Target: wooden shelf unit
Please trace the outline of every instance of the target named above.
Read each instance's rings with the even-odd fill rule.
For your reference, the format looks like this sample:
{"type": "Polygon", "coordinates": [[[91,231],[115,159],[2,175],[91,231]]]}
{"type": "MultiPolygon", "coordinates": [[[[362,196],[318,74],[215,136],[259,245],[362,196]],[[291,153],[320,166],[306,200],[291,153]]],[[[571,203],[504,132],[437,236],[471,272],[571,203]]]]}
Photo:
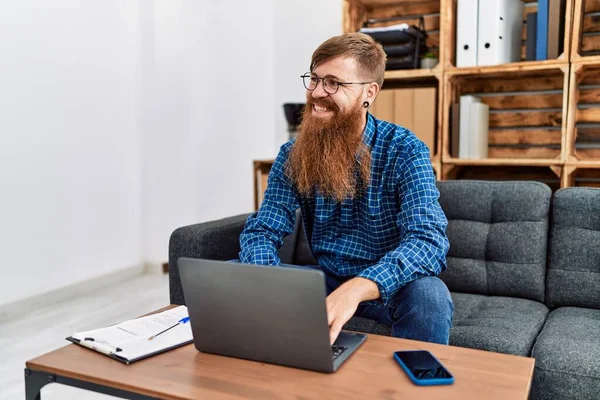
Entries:
{"type": "MultiPolygon", "coordinates": [[[[565,32],[562,52],[557,58],[543,61],[525,61],[526,23],[523,28],[522,61],[493,66],[457,68],[455,63],[456,43],[456,20],[457,0],[422,1],[410,0],[345,0],[344,5],[344,32],[357,31],[368,18],[415,15],[415,23],[420,15],[424,16],[426,30],[435,34],[434,42],[439,43],[439,64],[432,70],[406,70],[386,72],[386,80],[398,81],[402,84],[417,86],[433,75],[439,79],[442,98],[438,105],[438,142],[441,153],[432,157],[432,161],[439,161],[438,178],[443,179],[478,176],[485,177],[488,168],[490,178],[500,178],[504,169],[506,179],[518,178],[517,170],[523,169],[522,179],[534,177],[536,172],[540,173],[540,179],[551,182],[553,188],[564,186],[566,163],[578,161],[573,156],[574,143],[570,117],[573,108],[571,96],[573,92],[571,64],[571,59],[578,49],[573,33],[578,26],[585,26],[586,37],[600,31],[600,17],[589,13],[600,9],[600,0],[566,0],[564,20],[565,32]],[[490,157],[482,160],[459,159],[451,157],[450,146],[451,108],[461,94],[481,95],[483,101],[490,106],[490,157]],[[585,10],[585,15],[577,12],[577,6],[585,10]]],[[[537,11],[537,0],[524,0],[524,22],[528,13],[537,11]]],[[[600,54],[597,59],[587,55],[586,60],[600,64],[600,54]]],[[[587,113],[588,117],[595,114],[594,110],[587,113]]],[[[586,49],[590,46],[588,38],[586,49]]]]}
{"type": "MultiPolygon", "coordinates": [[[[564,50],[556,59],[541,61],[524,61],[527,26],[523,30],[522,61],[494,66],[457,68],[455,62],[457,0],[343,0],[343,32],[357,32],[367,19],[397,16],[415,16],[414,20],[401,21],[417,25],[419,16],[424,17],[428,45],[439,47],[439,64],[432,69],[386,71],[384,88],[438,87],[436,152],[431,157],[438,179],[534,179],[547,183],[555,190],[560,187],[579,186],[595,186],[596,175],[600,178],[600,149],[588,143],[600,142],[600,0],[566,0],[564,50]],[[466,160],[451,157],[450,146],[451,108],[458,96],[469,93],[482,95],[482,100],[490,105],[490,157],[482,160],[466,160]]],[[[537,10],[537,0],[525,0],[524,15],[537,10]]],[[[254,171],[268,171],[266,164],[254,171]]]]}

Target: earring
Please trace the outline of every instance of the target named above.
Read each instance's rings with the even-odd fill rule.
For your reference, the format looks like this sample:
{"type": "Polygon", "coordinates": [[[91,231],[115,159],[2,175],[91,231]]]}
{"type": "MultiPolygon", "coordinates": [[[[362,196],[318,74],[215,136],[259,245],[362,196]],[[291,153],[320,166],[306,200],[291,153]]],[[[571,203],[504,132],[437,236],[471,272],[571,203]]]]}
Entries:
{"type": "Polygon", "coordinates": [[[366,101],[363,103],[363,107],[365,108],[368,108],[370,104],[368,101],[366,101]]]}

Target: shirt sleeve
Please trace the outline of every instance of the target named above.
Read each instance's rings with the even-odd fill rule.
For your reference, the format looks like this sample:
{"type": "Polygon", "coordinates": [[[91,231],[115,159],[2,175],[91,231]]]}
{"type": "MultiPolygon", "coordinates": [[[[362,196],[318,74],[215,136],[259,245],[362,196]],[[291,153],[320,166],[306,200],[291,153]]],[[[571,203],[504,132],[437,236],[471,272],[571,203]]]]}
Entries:
{"type": "Polygon", "coordinates": [[[285,165],[291,144],[289,142],[281,148],[269,174],[265,195],[258,211],[250,215],[240,236],[240,244],[241,250],[239,254],[240,261],[243,263],[265,265],[280,265],[278,250],[283,245],[283,238],[293,232],[296,220],[296,211],[299,207],[294,188],[285,173],[285,165]]]}
{"type": "Polygon", "coordinates": [[[401,233],[401,240],[397,248],[385,254],[378,263],[362,271],[358,276],[374,281],[379,288],[382,302],[387,305],[399,290],[411,281],[424,276],[435,276],[446,269],[446,255],[449,249],[449,242],[446,235],[447,219],[438,201],[439,197],[439,192],[435,184],[436,179],[432,168],[428,149],[422,142],[418,142],[395,171],[397,192],[400,200],[400,210],[397,216],[397,224],[401,233]]]}

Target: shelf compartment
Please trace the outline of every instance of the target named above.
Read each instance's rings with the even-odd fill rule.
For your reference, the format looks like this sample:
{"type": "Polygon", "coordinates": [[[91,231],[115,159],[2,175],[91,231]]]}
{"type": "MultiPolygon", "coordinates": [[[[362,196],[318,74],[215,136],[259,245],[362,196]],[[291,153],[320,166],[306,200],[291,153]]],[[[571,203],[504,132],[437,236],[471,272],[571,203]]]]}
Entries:
{"type": "Polygon", "coordinates": [[[472,165],[452,165],[444,163],[442,180],[458,180],[462,179],[477,180],[506,181],[520,181],[524,180],[531,181],[538,181],[547,184],[554,191],[558,190],[561,186],[560,176],[562,172],[562,166],[506,166],[472,165]]]}
{"type": "MultiPolygon", "coordinates": [[[[524,63],[535,63],[546,62],[550,63],[560,61],[568,62],[571,49],[571,45],[570,34],[573,23],[573,7],[576,0],[566,0],[565,7],[564,23],[565,25],[563,41],[563,52],[555,59],[540,61],[526,61],[526,49],[527,27],[526,21],[528,13],[537,12],[537,0],[524,0],[523,18],[524,22],[522,35],[521,60],[524,63]]],[[[442,50],[442,54],[441,58],[445,61],[444,68],[449,70],[456,67],[456,44],[457,6],[458,0],[445,0],[441,15],[445,16],[443,27],[443,42],[445,46],[442,50]]],[[[519,64],[521,63],[511,63],[504,65],[519,64]]]]}
{"type": "Polygon", "coordinates": [[[443,99],[441,92],[442,86],[438,80],[434,78],[434,82],[430,84],[406,85],[406,81],[386,80],[370,111],[376,118],[402,126],[409,129],[430,148],[431,159],[434,164],[441,161],[441,142],[442,128],[440,123],[441,119],[441,103],[443,99]]]}
{"type": "Polygon", "coordinates": [[[569,117],[567,127],[567,160],[572,161],[600,161],[600,65],[590,60],[583,60],[573,64],[571,70],[569,104],[569,117]]]}
{"type": "Polygon", "coordinates": [[[419,22],[419,17],[423,17],[427,34],[426,45],[429,47],[434,47],[441,48],[440,42],[441,22],[440,12],[442,0],[424,0],[420,1],[400,0],[344,0],[343,5],[343,31],[346,33],[358,31],[368,19],[380,19],[393,17],[406,16],[414,17],[414,19],[376,24],[370,24],[369,27],[386,26],[396,24],[400,22],[418,26],[419,22]]]}
{"type": "Polygon", "coordinates": [[[460,95],[470,94],[479,98],[490,107],[489,134],[488,138],[489,148],[488,160],[498,159],[511,160],[521,160],[520,165],[537,165],[536,159],[545,164],[553,160],[558,164],[563,163],[566,156],[565,142],[566,138],[569,68],[567,64],[553,64],[542,68],[534,66],[500,71],[496,70],[467,75],[460,73],[446,75],[445,100],[443,105],[444,121],[448,121],[443,128],[443,163],[450,161],[456,163],[456,145],[452,147],[452,138],[458,138],[456,131],[458,124],[452,121],[454,107],[459,107],[460,95]]]}
{"type": "Polygon", "coordinates": [[[600,61],[600,0],[574,0],[572,42],[570,61],[592,60],[600,61]]]}
{"type": "Polygon", "coordinates": [[[569,165],[565,166],[561,186],[564,187],[585,187],[600,188],[600,162],[595,165],[590,164],[586,165],[577,165],[579,166],[569,165]]]}

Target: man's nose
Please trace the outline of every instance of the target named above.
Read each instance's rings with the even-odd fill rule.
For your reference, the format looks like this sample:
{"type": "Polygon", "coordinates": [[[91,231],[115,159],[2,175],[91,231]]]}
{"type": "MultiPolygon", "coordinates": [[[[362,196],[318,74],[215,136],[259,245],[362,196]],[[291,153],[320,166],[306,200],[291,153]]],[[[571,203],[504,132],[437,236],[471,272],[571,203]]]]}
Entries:
{"type": "Polygon", "coordinates": [[[319,81],[316,87],[312,92],[312,94],[311,94],[313,98],[323,98],[329,96],[329,94],[325,91],[324,86],[324,81],[320,80],[322,81],[319,81]]]}

